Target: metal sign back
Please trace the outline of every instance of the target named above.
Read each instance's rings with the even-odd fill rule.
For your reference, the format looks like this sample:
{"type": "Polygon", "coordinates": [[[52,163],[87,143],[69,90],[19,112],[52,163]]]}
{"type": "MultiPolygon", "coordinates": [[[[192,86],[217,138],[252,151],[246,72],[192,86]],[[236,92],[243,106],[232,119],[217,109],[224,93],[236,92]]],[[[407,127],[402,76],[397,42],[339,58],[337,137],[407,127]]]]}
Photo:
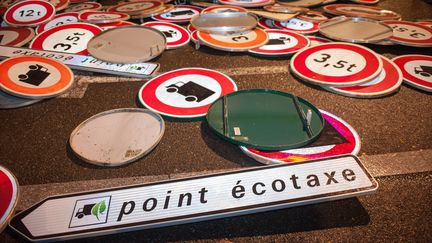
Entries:
{"type": "Polygon", "coordinates": [[[342,156],[327,159],[291,164],[262,167],[197,177],[88,192],[51,197],[18,214],[12,219],[10,226],[29,240],[35,241],[50,240],[61,240],[108,234],[187,223],[260,212],[345,198],[371,193],[377,189],[378,184],[363,166],[358,158],[353,156],[342,156]]]}
{"type": "Polygon", "coordinates": [[[191,19],[191,25],[197,29],[197,30],[212,33],[222,34],[229,33],[235,33],[247,31],[252,29],[256,27],[258,21],[257,17],[250,13],[246,12],[223,12],[217,13],[209,12],[196,15],[191,19]]]}
{"type": "Polygon", "coordinates": [[[154,76],[160,66],[158,63],[146,63],[124,64],[115,64],[99,60],[93,57],[84,55],[64,53],[51,51],[37,50],[5,46],[0,45],[0,59],[24,55],[27,56],[41,56],[51,58],[59,61],[70,67],[71,69],[87,71],[124,76],[140,78],[148,78],[154,76]]]}

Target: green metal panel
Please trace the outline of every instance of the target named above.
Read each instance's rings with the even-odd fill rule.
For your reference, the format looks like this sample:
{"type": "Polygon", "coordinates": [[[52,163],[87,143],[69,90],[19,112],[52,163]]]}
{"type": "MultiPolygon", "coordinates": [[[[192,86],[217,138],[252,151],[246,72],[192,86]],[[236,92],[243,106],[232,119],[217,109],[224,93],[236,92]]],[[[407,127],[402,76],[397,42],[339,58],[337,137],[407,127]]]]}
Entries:
{"type": "Polygon", "coordinates": [[[263,150],[279,150],[290,149],[300,147],[310,143],[316,139],[323,129],[324,124],[324,120],[319,110],[307,101],[291,94],[279,91],[263,89],[256,89],[254,90],[244,90],[232,93],[222,97],[215,101],[209,109],[207,116],[207,121],[212,130],[225,139],[236,144],[263,150]],[[310,125],[308,127],[306,119],[308,110],[311,111],[310,125]]]}

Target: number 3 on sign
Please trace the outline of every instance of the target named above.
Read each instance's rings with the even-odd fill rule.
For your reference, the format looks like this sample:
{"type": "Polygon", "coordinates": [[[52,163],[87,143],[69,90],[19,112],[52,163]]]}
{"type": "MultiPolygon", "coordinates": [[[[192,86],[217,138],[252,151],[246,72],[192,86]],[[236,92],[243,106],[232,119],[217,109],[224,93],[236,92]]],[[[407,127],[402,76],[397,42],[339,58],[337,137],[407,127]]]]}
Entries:
{"type": "Polygon", "coordinates": [[[306,66],[312,71],[319,74],[329,76],[346,76],[358,73],[366,66],[366,62],[365,58],[358,53],[349,50],[335,49],[330,49],[326,50],[319,51],[309,56],[306,60],[306,66]]]}
{"type": "Polygon", "coordinates": [[[65,43],[58,43],[53,46],[54,49],[60,51],[67,51],[71,49],[72,45],[78,45],[78,44],[80,40],[80,36],[84,36],[86,34],[84,33],[80,33],[76,32],[78,33],[73,33],[73,34],[66,37],[64,42],[67,42],[65,43]]]}
{"type": "MultiPolygon", "coordinates": [[[[353,72],[352,71],[351,69],[356,67],[356,64],[350,64],[346,61],[342,60],[340,60],[336,62],[337,63],[332,65],[332,66],[339,69],[341,68],[345,68],[347,64],[348,65],[349,65],[347,69],[345,69],[349,72],[353,72]]],[[[312,59],[316,62],[322,63],[326,63],[324,66],[325,67],[327,67],[332,64],[328,63],[327,62],[327,60],[331,58],[331,55],[325,53],[321,53],[322,57],[323,58],[319,60],[317,59],[312,59]]]]}

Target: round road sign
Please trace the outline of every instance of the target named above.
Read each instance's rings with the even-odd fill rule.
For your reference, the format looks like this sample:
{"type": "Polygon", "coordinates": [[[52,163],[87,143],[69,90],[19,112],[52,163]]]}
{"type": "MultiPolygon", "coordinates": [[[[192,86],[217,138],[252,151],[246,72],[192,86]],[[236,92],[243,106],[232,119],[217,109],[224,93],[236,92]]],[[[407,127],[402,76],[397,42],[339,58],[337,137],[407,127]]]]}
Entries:
{"type": "Polygon", "coordinates": [[[406,83],[407,84],[420,89],[428,92],[432,92],[432,56],[420,55],[402,55],[391,60],[402,70],[403,78],[406,83]]]}
{"type": "Polygon", "coordinates": [[[26,44],[32,40],[35,35],[34,31],[32,28],[28,28],[22,27],[23,28],[9,27],[0,27],[0,45],[11,46],[20,47],[26,44]]]}
{"type": "Polygon", "coordinates": [[[341,43],[326,43],[308,48],[298,53],[291,59],[290,65],[291,71],[303,80],[319,85],[336,86],[350,86],[365,83],[377,77],[382,70],[382,61],[376,53],[369,49],[360,45],[340,42],[341,43]]]}
{"type": "Polygon", "coordinates": [[[268,164],[280,164],[297,162],[346,154],[357,155],[360,150],[361,142],[358,134],[350,125],[340,118],[326,111],[320,110],[322,115],[325,120],[325,123],[323,131],[318,139],[305,147],[280,151],[263,151],[251,148],[248,148],[241,146],[241,150],[247,155],[261,163],[268,164]]]}
{"type": "Polygon", "coordinates": [[[190,39],[190,35],[188,31],[184,28],[178,25],[172,23],[166,22],[154,21],[150,21],[152,22],[147,22],[141,25],[144,26],[151,27],[156,29],[162,32],[166,38],[167,43],[166,44],[166,48],[169,49],[174,49],[185,45],[189,43],[190,39]]]}
{"type": "Polygon", "coordinates": [[[15,208],[18,202],[19,195],[18,182],[14,175],[8,170],[4,167],[0,165],[0,199],[1,197],[0,204],[0,233],[6,227],[11,217],[15,210],[15,208]]]}
{"type": "Polygon", "coordinates": [[[102,166],[120,166],[129,163],[138,159],[149,153],[161,140],[165,130],[165,126],[163,118],[159,115],[146,109],[134,108],[125,108],[106,111],[95,115],[86,120],[77,127],[71,134],[69,141],[71,147],[75,154],[84,160],[90,163],[102,166]]]}
{"type": "Polygon", "coordinates": [[[192,18],[194,16],[202,11],[202,9],[198,7],[189,5],[176,5],[174,9],[169,12],[158,15],[151,17],[155,20],[169,22],[181,23],[185,22],[189,22],[192,18]]]}
{"type": "Polygon", "coordinates": [[[432,47],[432,28],[416,23],[407,21],[394,21],[388,20],[390,21],[382,21],[386,24],[393,28],[393,36],[389,39],[393,42],[404,45],[419,47],[432,47]]]}
{"type": "Polygon", "coordinates": [[[392,93],[397,91],[402,83],[403,80],[402,73],[398,66],[384,56],[380,56],[383,62],[383,69],[379,76],[371,81],[367,83],[356,86],[344,87],[337,88],[333,87],[323,87],[335,93],[347,96],[361,98],[370,98],[381,97],[392,93]]]}
{"type": "Polygon", "coordinates": [[[271,29],[264,30],[268,33],[269,37],[269,41],[265,45],[248,51],[250,53],[262,56],[280,56],[291,55],[309,46],[311,41],[306,37],[300,34],[299,34],[285,30],[271,29]]]}
{"type": "Polygon", "coordinates": [[[65,24],[51,28],[37,35],[31,43],[30,48],[42,50],[56,51],[70,53],[81,54],[85,55],[88,54],[87,48],[87,44],[89,40],[103,31],[101,28],[95,25],[87,23],[71,23],[69,24],[65,24]]]}
{"type": "Polygon", "coordinates": [[[280,22],[282,21],[274,21],[275,26],[279,28],[288,30],[293,31],[298,33],[307,34],[314,33],[318,31],[318,23],[307,21],[296,18],[289,19],[291,20],[280,22]]]}
{"type": "Polygon", "coordinates": [[[185,68],[168,72],[160,75],[152,79],[142,86],[138,94],[140,102],[146,107],[156,112],[168,117],[186,119],[191,119],[200,118],[206,115],[209,107],[215,100],[222,96],[237,90],[237,86],[231,78],[222,73],[213,70],[200,68],[185,68]]]}
{"type": "Polygon", "coordinates": [[[241,33],[227,34],[229,35],[212,34],[204,32],[198,31],[197,35],[199,40],[205,45],[220,50],[237,52],[238,51],[246,51],[265,45],[268,41],[268,34],[264,30],[257,28],[241,33]]]}
{"type": "Polygon", "coordinates": [[[78,13],[70,12],[68,13],[63,13],[55,15],[51,20],[43,24],[39,25],[36,29],[36,33],[40,33],[51,28],[68,23],[74,23],[79,22],[78,17],[79,14],[78,13]]]}
{"type": "Polygon", "coordinates": [[[68,90],[72,85],[75,77],[69,67],[53,59],[36,56],[16,56],[0,62],[0,89],[12,95],[25,98],[36,99],[48,98],[56,96],[68,90]]]}
{"type": "Polygon", "coordinates": [[[88,43],[87,49],[92,56],[98,59],[113,63],[133,63],[144,62],[159,56],[166,48],[166,38],[163,33],[154,28],[143,26],[124,26],[107,30],[91,39],[88,43]]]}
{"type": "Polygon", "coordinates": [[[274,90],[264,89],[254,89],[252,90],[243,90],[226,95],[220,98],[213,103],[208,110],[207,119],[210,128],[218,135],[230,142],[238,145],[256,148],[262,150],[270,150],[274,151],[302,147],[316,140],[323,130],[324,122],[323,118],[317,108],[307,101],[292,94],[274,90]]]}
{"type": "Polygon", "coordinates": [[[311,41],[310,45],[311,47],[314,46],[324,43],[332,42],[332,40],[326,38],[314,36],[307,36],[307,38],[311,41]]]}
{"type": "Polygon", "coordinates": [[[80,13],[78,18],[81,21],[98,24],[99,23],[110,23],[127,20],[131,17],[128,14],[117,12],[94,11],[86,11],[81,13],[80,13]]]}
{"type": "Polygon", "coordinates": [[[4,21],[8,24],[12,26],[36,26],[45,22],[49,21],[55,14],[55,9],[53,5],[48,2],[44,1],[32,0],[24,1],[18,2],[9,7],[4,16],[4,21]]]}
{"type": "Polygon", "coordinates": [[[82,3],[70,6],[65,12],[74,12],[91,11],[96,11],[102,8],[102,6],[100,3],[94,2],[84,2],[82,3]]]}

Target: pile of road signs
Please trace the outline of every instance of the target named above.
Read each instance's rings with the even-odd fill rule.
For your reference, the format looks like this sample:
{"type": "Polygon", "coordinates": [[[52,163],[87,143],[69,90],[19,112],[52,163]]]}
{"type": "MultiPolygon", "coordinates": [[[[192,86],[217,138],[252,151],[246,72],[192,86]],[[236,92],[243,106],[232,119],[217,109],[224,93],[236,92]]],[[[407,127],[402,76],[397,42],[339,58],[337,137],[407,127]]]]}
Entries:
{"type": "Polygon", "coordinates": [[[53,59],[35,56],[16,56],[0,62],[0,92],[10,94],[8,95],[4,94],[0,96],[0,108],[15,108],[32,104],[43,99],[57,96],[67,91],[72,85],[74,80],[74,76],[71,70],[64,64],[53,59]]]}

